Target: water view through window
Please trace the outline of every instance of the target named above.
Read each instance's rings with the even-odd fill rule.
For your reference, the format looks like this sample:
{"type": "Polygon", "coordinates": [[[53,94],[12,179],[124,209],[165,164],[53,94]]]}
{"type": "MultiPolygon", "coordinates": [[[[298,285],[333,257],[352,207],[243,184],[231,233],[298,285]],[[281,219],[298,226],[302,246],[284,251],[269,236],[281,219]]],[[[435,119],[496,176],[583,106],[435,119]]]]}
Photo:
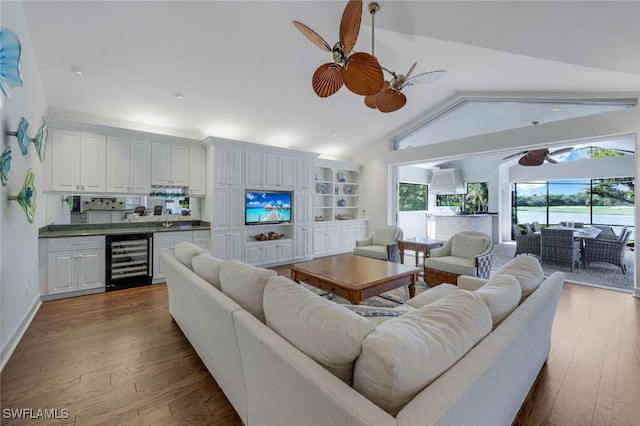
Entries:
{"type": "Polygon", "coordinates": [[[587,224],[611,226],[617,234],[626,226],[632,230],[630,241],[634,239],[633,231],[634,219],[634,190],[635,180],[632,176],[627,178],[610,178],[579,180],[567,180],[540,182],[522,182],[513,184],[513,216],[515,223],[530,223],[535,221],[544,224],[552,225],[562,222],[580,222],[587,224]]]}

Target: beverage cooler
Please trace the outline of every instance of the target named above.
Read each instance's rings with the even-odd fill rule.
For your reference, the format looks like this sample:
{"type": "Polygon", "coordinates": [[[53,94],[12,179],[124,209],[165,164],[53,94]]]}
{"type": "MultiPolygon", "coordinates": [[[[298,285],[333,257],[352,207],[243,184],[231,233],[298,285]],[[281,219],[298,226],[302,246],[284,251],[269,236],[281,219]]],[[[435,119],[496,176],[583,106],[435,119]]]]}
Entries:
{"type": "Polygon", "coordinates": [[[112,291],[152,284],[152,259],[151,252],[153,245],[153,233],[138,234],[107,235],[106,240],[106,291],[112,291]]]}

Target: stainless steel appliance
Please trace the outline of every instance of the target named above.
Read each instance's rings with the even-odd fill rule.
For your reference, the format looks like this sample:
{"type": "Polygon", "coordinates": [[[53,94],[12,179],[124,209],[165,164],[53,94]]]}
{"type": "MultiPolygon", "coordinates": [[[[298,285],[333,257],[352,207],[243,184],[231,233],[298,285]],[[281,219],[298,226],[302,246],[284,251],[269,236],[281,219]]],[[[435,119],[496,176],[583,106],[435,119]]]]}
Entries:
{"type": "Polygon", "coordinates": [[[106,291],[112,291],[152,284],[152,258],[151,254],[153,238],[153,234],[149,233],[136,234],[106,235],[106,251],[107,255],[106,264],[106,291]]]}

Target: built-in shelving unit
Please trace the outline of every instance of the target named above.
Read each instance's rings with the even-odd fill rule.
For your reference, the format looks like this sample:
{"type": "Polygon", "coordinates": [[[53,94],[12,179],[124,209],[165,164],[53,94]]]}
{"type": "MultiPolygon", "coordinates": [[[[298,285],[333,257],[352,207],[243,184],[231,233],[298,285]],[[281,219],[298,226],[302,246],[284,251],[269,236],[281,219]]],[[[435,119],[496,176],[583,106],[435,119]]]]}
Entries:
{"type": "Polygon", "coordinates": [[[359,218],[359,169],[356,165],[351,166],[341,163],[324,163],[318,160],[315,170],[315,184],[314,217],[316,222],[357,219],[359,218]]]}

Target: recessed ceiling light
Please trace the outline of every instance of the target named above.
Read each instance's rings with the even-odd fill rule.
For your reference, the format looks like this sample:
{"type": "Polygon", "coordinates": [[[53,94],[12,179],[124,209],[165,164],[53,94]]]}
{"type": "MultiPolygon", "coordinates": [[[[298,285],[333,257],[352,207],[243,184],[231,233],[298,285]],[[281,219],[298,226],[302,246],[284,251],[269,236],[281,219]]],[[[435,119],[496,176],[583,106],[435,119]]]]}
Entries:
{"type": "Polygon", "coordinates": [[[174,94],[177,99],[182,99],[183,97],[183,93],[179,92],[177,92],[174,94]]]}
{"type": "Polygon", "coordinates": [[[554,112],[558,112],[562,110],[559,108],[552,108],[553,113],[554,112]]]}
{"type": "Polygon", "coordinates": [[[334,132],[333,135],[335,137],[337,137],[339,133],[338,132],[334,132]]]}
{"type": "Polygon", "coordinates": [[[71,67],[72,72],[77,75],[80,76],[84,75],[84,70],[81,68],[76,66],[72,66],[74,67],[71,67]]]}

